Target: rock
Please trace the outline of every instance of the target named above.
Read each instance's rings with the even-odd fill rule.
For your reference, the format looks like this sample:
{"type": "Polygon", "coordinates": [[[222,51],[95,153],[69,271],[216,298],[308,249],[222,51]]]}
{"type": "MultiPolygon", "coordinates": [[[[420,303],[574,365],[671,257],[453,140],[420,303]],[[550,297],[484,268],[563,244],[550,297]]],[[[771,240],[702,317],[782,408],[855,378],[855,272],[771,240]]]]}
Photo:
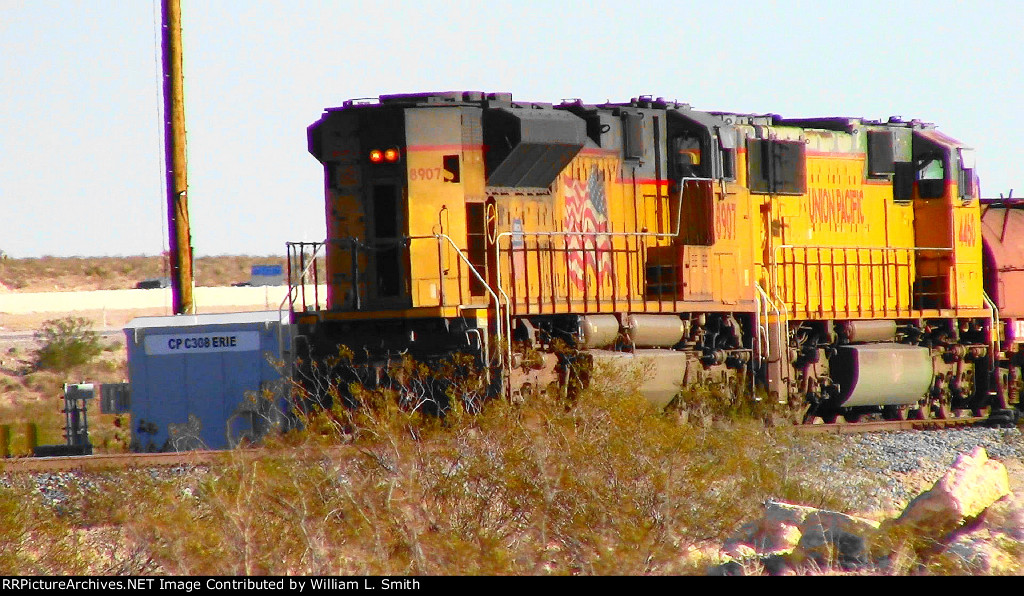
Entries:
{"type": "Polygon", "coordinates": [[[1006,469],[1000,462],[988,459],[987,453],[983,447],[976,447],[971,454],[961,454],[950,469],[936,482],[934,486],[911,501],[896,521],[896,525],[914,528],[916,532],[924,536],[937,537],[946,534],[963,524],[965,520],[979,516],[989,506],[1009,494],[1009,480],[1006,469]]]}
{"type": "Polygon", "coordinates": [[[870,569],[901,573],[933,570],[937,572],[996,574],[1020,573],[1024,556],[1024,498],[1010,492],[1008,470],[1002,463],[989,459],[985,448],[978,446],[970,453],[961,454],[954,463],[932,487],[912,500],[899,517],[880,524],[872,520],[806,506],[770,501],[765,503],[765,513],[760,519],[743,525],[723,546],[721,554],[732,560],[709,568],[708,575],[786,575],[824,569],[870,569]],[[872,561],[870,550],[895,539],[896,551],[888,554],[875,552],[879,559],[872,561]]]}
{"type": "Polygon", "coordinates": [[[736,534],[726,541],[723,547],[724,554],[736,558],[746,558],[756,553],[765,554],[783,553],[791,551],[799,541],[801,536],[800,525],[807,516],[817,511],[815,508],[781,502],[767,501],[765,505],[765,515],[757,521],[744,524],[736,534]]]}
{"type": "Polygon", "coordinates": [[[741,576],[745,575],[743,566],[739,563],[735,561],[729,561],[711,568],[706,575],[711,576],[741,576]]]}
{"type": "Polygon", "coordinates": [[[820,566],[829,567],[836,565],[846,570],[859,568],[869,564],[869,560],[866,536],[870,536],[879,526],[878,522],[840,513],[822,510],[808,515],[801,526],[801,539],[794,549],[792,559],[798,564],[811,560],[820,566]]]}
{"type": "Polygon", "coordinates": [[[983,528],[959,535],[949,542],[940,554],[948,558],[958,572],[963,572],[996,575],[1007,575],[1019,572],[1020,562],[1017,558],[1021,550],[1021,543],[1001,533],[994,534],[983,528]]]}
{"type": "Polygon", "coordinates": [[[755,558],[758,556],[758,552],[752,547],[746,544],[740,543],[738,544],[730,544],[723,548],[722,553],[725,557],[737,560],[755,558]]]}
{"type": "Polygon", "coordinates": [[[972,523],[956,532],[951,536],[940,554],[951,559],[951,562],[968,572],[1001,575],[1019,573],[1021,562],[1021,556],[1024,552],[1024,500],[1011,493],[990,506],[972,523]]]}
{"type": "Polygon", "coordinates": [[[784,555],[770,555],[761,560],[766,572],[772,576],[794,575],[795,571],[788,557],[784,555]]]}
{"type": "Polygon", "coordinates": [[[1024,542],[1024,497],[1012,493],[998,501],[985,510],[978,520],[979,527],[983,527],[994,534],[1002,534],[1019,542],[1024,542]]]}
{"type": "Polygon", "coordinates": [[[737,560],[759,559],[769,573],[776,575],[789,570],[792,565],[810,561],[823,566],[836,564],[848,570],[867,564],[867,542],[864,537],[878,528],[878,522],[837,512],[786,503],[769,501],[765,505],[765,515],[760,519],[745,525],[723,545],[723,554],[737,560]],[[783,556],[792,552],[792,557],[783,556]]]}

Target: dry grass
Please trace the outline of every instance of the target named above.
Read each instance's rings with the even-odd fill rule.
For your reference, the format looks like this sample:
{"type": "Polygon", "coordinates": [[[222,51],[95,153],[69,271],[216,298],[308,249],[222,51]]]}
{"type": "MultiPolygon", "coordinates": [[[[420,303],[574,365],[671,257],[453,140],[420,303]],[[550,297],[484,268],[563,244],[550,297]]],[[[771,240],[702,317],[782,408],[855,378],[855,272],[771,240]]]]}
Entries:
{"type": "MultiPolygon", "coordinates": [[[[656,412],[618,379],[599,380],[600,390],[587,390],[570,405],[554,397],[540,397],[524,405],[493,400],[473,416],[454,408],[442,419],[392,407],[323,411],[306,419],[306,430],[284,435],[254,457],[236,454],[225,465],[176,477],[129,473],[120,476],[82,475],[61,489],[59,503],[23,484],[1,490],[0,524],[12,537],[9,564],[24,564],[27,548],[16,537],[45,528],[64,528],[31,569],[47,573],[118,570],[189,575],[254,574],[661,574],[702,573],[706,567],[684,556],[688,546],[720,541],[759,510],[764,499],[779,498],[834,505],[832,498],[798,473],[803,450],[793,448],[794,434],[751,421],[709,426],[680,423],[676,415],[656,412]],[[100,543],[73,559],[61,548],[84,531],[100,543]],[[349,444],[359,455],[338,458],[330,448],[339,443],[349,444]]],[[[8,566],[0,558],[0,573],[22,573],[24,568],[8,566]]]]}
{"type": "MultiPolygon", "coordinates": [[[[304,418],[304,428],[271,440],[256,452],[231,452],[221,465],[156,474],[142,471],[79,474],[31,479],[28,475],[0,477],[0,574],[156,573],[177,575],[294,574],[321,575],[445,575],[704,574],[717,560],[692,554],[710,552],[743,523],[760,516],[765,499],[785,500],[842,511],[842,498],[814,474],[822,456],[843,465],[836,438],[796,434],[791,427],[766,425],[762,417],[708,415],[706,401],[697,406],[698,415],[656,411],[635,392],[631,374],[597,370],[591,387],[571,401],[544,393],[524,403],[490,400],[474,415],[454,405],[442,419],[384,399],[357,410],[338,408],[316,411],[304,418]],[[347,445],[343,456],[333,447],[347,445]]],[[[925,561],[903,541],[895,541],[890,566],[858,570],[856,574],[941,574],[965,572],[936,557],[925,561]]],[[[849,574],[832,568],[801,568],[800,574],[849,574]]],[[[754,564],[747,573],[765,571],[754,564]]]]}

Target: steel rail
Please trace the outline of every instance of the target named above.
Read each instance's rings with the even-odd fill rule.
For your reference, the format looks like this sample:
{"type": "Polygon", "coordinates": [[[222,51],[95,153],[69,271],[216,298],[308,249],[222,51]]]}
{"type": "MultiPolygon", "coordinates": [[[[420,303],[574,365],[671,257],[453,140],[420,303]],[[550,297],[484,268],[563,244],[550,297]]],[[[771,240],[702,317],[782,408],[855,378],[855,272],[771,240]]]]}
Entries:
{"type": "Polygon", "coordinates": [[[940,429],[976,426],[988,419],[984,417],[966,417],[960,418],[913,420],[856,422],[850,423],[812,424],[795,425],[797,432],[809,433],[854,434],[858,433],[909,430],[936,430],[940,429]]]}

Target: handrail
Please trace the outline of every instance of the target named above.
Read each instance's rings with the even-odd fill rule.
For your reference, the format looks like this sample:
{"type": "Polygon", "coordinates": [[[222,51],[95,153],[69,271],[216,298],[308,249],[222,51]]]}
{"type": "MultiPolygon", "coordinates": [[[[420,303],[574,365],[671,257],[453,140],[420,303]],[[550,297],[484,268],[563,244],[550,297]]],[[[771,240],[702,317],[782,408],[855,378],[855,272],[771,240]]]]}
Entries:
{"type": "MultiPolygon", "coordinates": [[[[310,243],[304,242],[297,243],[291,242],[286,242],[286,248],[298,244],[304,245],[307,244],[312,244],[316,247],[310,258],[310,262],[305,267],[299,275],[297,279],[304,280],[310,268],[315,265],[317,256],[321,248],[327,244],[328,240],[326,239],[322,242],[314,242],[310,243]]],[[[288,293],[282,300],[278,308],[279,314],[282,310],[285,302],[289,302],[290,309],[290,313],[294,312],[294,303],[293,292],[297,290],[297,286],[293,286],[289,278],[289,289],[288,293]]],[[[319,300],[317,297],[317,308],[319,300]]],[[[302,286],[306,285],[303,281],[302,286]]]]}
{"type": "MultiPolygon", "coordinates": [[[[310,261],[298,276],[298,280],[305,280],[311,266],[315,266],[317,255],[322,247],[328,242],[325,238],[324,242],[316,242],[310,243],[302,242],[298,243],[286,242],[286,250],[289,261],[289,289],[287,294],[282,300],[278,308],[278,323],[283,319],[283,308],[286,301],[289,305],[289,315],[288,319],[289,323],[293,322],[292,317],[294,313],[294,300],[293,293],[298,293],[298,287],[292,285],[292,281],[290,273],[291,246],[298,244],[314,244],[315,248],[310,258],[310,261]]],[[[282,356],[287,352],[291,353],[291,350],[285,350],[285,342],[284,338],[286,326],[278,324],[278,354],[282,356]]],[[[316,307],[319,308],[318,288],[314,294],[316,302],[316,307]]],[[[292,363],[285,363],[289,366],[294,363],[295,354],[291,354],[292,363]]],[[[305,286],[305,282],[301,281],[302,285],[305,286]]]]}
{"type": "MultiPolygon", "coordinates": [[[[439,241],[443,239],[447,241],[455,251],[458,256],[466,265],[476,278],[492,297],[494,301],[499,323],[497,330],[499,342],[502,338],[502,333],[500,321],[501,311],[501,303],[498,296],[481,275],[476,268],[451,237],[446,234],[440,233],[439,234],[424,236],[412,236],[406,237],[410,240],[428,239],[433,238],[439,241]]],[[[510,301],[507,294],[499,285],[498,290],[505,299],[506,307],[510,301]]]]}
{"type": "MultiPolygon", "coordinates": [[[[406,241],[423,240],[432,239],[437,241],[440,247],[442,241],[446,241],[465,264],[473,275],[487,291],[494,303],[495,319],[497,323],[496,338],[500,344],[506,333],[511,333],[510,327],[503,330],[502,325],[502,304],[498,294],[493,290],[480,273],[452,238],[446,234],[432,234],[434,235],[410,236],[403,237],[399,240],[406,241]]],[[[323,242],[309,243],[287,243],[289,247],[294,244],[313,244],[317,247],[311,257],[310,263],[306,265],[298,279],[304,279],[309,270],[316,262],[316,258],[321,248],[327,244],[329,240],[323,242]]],[[[279,306],[279,314],[283,311],[284,303],[289,303],[291,312],[294,312],[294,300],[293,296],[297,291],[297,286],[293,286],[290,278],[289,283],[290,287],[288,295],[284,298],[279,306]]],[[[510,370],[511,362],[511,347],[507,351],[499,356],[499,364],[504,368],[510,370]]],[[[499,290],[507,305],[509,301],[508,295],[499,286],[499,290]]],[[[487,346],[483,345],[484,354],[489,356],[487,346]]],[[[444,284],[443,278],[439,281],[444,284]]],[[[488,370],[488,381],[490,373],[488,370]]]]}
{"type": "MultiPolygon", "coordinates": [[[[775,302],[756,280],[754,286],[755,290],[764,301],[765,311],[765,318],[767,319],[771,310],[775,312],[777,320],[781,321],[782,315],[780,310],[775,302]]],[[[766,342],[768,342],[767,358],[770,362],[771,353],[770,344],[770,335],[769,331],[770,325],[766,320],[765,325],[761,326],[759,320],[756,323],[758,327],[758,334],[763,327],[766,342]]],[[[758,319],[760,319],[760,301],[759,299],[758,314],[758,319]]],[[[760,343],[760,335],[757,342],[760,343]]]]}
{"type": "MultiPolygon", "coordinates": [[[[678,237],[681,232],[683,196],[689,182],[709,182],[713,184],[716,179],[710,178],[687,177],[680,180],[680,188],[677,198],[677,212],[673,230],[669,232],[518,232],[507,231],[497,234],[494,240],[497,267],[495,288],[492,288],[464,252],[449,235],[442,233],[427,235],[407,236],[399,240],[408,241],[435,239],[441,247],[442,242],[447,242],[476,279],[487,291],[494,305],[496,328],[496,338],[499,344],[504,340],[504,349],[499,357],[500,363],[506,371],[510,371],[512,359],[511,335],[512,331],[511,308],[511,298],[502,285],[501,246],[502,239],[513,235],[537,237],[599,237],[668,238],[678,237]]],[[[321,248],[331,240],[327,240],[317,244],[310,263],[305,268],[299,279],[303,279],[308,270],[315,262],[321,248]]],[[[298,287],[293,285],[279,307],[279,312],[286,302],[290,301],[291,309],[294,312],[294,296],[298,287]]],[[[442,274],[441,281],[443,291],[444,279],[442,274]]],[[[711,192],[716,192],[712,185],[711,192]]]]}
{"type": "Polygon", "coordinates": [[[776,246],[775,245],[774,250],[787,249],[825,249],[848,250],[864,250],[897,251],[939,251],[952,252],[954,249],[950,247],[916,247],[912,246],[904,247],[880,246],[864,246],[842,245],[805,245],[785,244],[776,246]]]}
{"type": "Polygon", "coordinates": [[[993,354],[997,352],[996,348],[999,342],[1000,331],[999,327],[1001,323],[999,315],[998,308],[985,291],[982,289],[982,297],[984,302],[990,311],[990,344],[993,350],[993,354]]]}
{"type": "MultiPolygon", "coordinates": [[[[501,240],[506,237],[510,238],[510,247],[512,236],[537,238],[546,237],[625,237],[640,238],[644,237],[661,238],[674,238],[679,236],[681,229],[681,224],[683,193],[688,182],[700,181],[715,182],[713,178],[684,177],[680,181],[680,188],[677,200],[677,214],[674,231],[666,233],[642,232],[545,232],[511,231],[501,232],[496,235],[494,241],[496,269],[496,285],[506,299],[506,305],[504,322],[511,337],[511,301],[504,290],[502,282],[501,251],[501,240]]],[[[509,363],[511,363],[511,341],[507,342],[509,363]]]]}
{"type": "Polygon", "coordinates": [[[990,346],[989,363],[995,377],[996,390],[1000,408],[1005,406],[1005,395],[1006,389],[1003,385],[1001,375],[997,364],[999,360],[999,353],[998,348],[1000,344],[1000,320],[997,306],[983,289],[982,296],[986,305],[990,310],[990,346]]]}
{"type": "MultiPolygon", "coordinates": [[[[899,262],[883,262],[878,264],[870,263],[866,265],[860,265],[845,261],[846,252],[853,251],[859,256],[864,251],[886,253],[904,253],[911,255],[922,252],[954,252],[952,247],[919,247],[863,246],[841,245],[808,245],[784,244],[773,247],[770,264],[770,273],[775,299],[779,301],[787,312],[788,319],[788,308],[785,300],[781,299],[781,291],[779,287],[778,272],[780,267],[798,265],[824,267],[877,267],[900,266],[899,262]],[[784,250],[791,250],[818,251],[819,255],[823,251],[827,251],[830,256],[835,254],[835,251],[843,251],[844,261],[840,263],[819,261],[815,262],[805,261],[801,263],[780,261],[780,252],[784,250]]],[[[914,310],[908,305],[907,310],[914,310]]],[[[908,260],[907,267],[912,264],[908,260]]]]}
{"type": "MultiPolygon", "coordinates": [[[[499,346],[501,346],[503,337],[502,324],[501,304],[498,296],[451,237],[446,234],[440,233],[428,236],[408,236],[408,240],[414,240],[434,238],[440,243],[441,239],[446,240],[454,250],[456,254],[466,265],[480,283],[487,291],[493,299],[495,305],[496,337],[499,346]]],[[[510,382],[511,362],[511,342],[506,340],[504,344],[507,352],[502,354],[499,364],[502,368],[504,380],[506,384],[510,382]]],[[[506,301],[506,313],[508,310],[508,296],[498,285],[498,289],[506,301]]],[[[488,385],[490,385],[490,365],[485,370],[488,385]]],[[[488,345],[482,346],[484,356],[489,358],[488,345]]],[[[510,337],[512,328],[508,327],[507,331],[510,337]]],[[[443,287],[443,278],[439,280],[443,287]]]]}
{"type": "MultiPolygon", "coordinates": [[[[514,236],[523,238],[528,237],[540,238],[545,237],[587,237],[591,238],[604,237],[653,238],[677,238],[681,231],[682,208],[683,194],[688,182],[709,182],[714,183],[715,178],[685,177],[680,180],[680,188],[677,200],[677,215],[674,230],[670,232],[590,232],[574,231],[570,232],[512,231],[499,232],[494,239],[496,263],[498,263],[496,281],[497,286],[502,289],[501,268],[501,240],[506,237],[510,239],[514,236]]],[[[510,314],[509,316],[509,328],[511,327],[510,314]]]]}

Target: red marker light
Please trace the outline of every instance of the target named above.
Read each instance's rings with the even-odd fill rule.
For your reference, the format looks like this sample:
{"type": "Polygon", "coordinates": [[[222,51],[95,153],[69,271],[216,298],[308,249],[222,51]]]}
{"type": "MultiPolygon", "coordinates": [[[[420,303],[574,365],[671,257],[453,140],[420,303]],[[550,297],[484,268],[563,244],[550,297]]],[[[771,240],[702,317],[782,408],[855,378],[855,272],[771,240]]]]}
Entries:
{"type": "Polygon", "coordinates": [[[384,151],[384,160],[390,162],[396,162],[399,157],[399,151],[394,148],[389,148],[384,151]]]}
{"type": "Polygon", "coordinates": [[[374,150],[370,151],[369,156],[370,161],[374,163],[380,163],[384,157],[383,153],[379,150],[374,150]]]}

